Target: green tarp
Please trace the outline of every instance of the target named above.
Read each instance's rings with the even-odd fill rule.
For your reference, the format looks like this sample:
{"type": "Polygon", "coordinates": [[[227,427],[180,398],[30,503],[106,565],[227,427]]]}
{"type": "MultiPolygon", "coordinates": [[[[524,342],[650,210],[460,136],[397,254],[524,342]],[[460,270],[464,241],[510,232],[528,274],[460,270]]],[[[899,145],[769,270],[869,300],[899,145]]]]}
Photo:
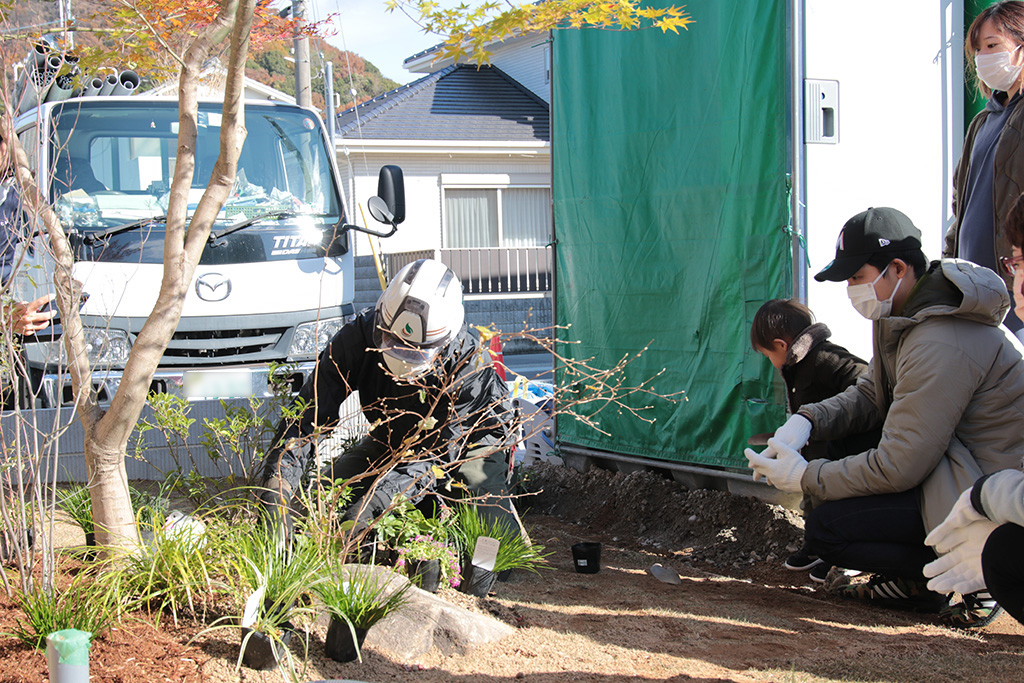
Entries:
{"type": "MultiPolygon", "coordinates": [[[[749,348],[751,316],[766,299],[791,295],[791,241],[787,230],[788,102],[786,3],[761,0],[701,0],[685,4],[695,23],[679,36],[653,29],[638,31],[559,30],[553,35],[552,164],[557,263],[556,323],[571,326],[560,334],[559,354],[599,367],[612,367],[625,355],[648,349],[627,367],[625,385],[636,385],[664,370],[651,386],[659,395],[685,390],[685,400],[673,402],[636,396],[628,401],[635,408],[650,402],[652,425],[601,401],[579,405],[581,414],[596,414],[603,434],[578,420],[559,417],[557,429],[561,442],[619,453],[722,466],[747,466],[742,452],[750,435],[775,429],[786,413],[769,362],[749,348]]],[[[557,380],[586,397],[593,387],[562,374],[557,380]]]]}

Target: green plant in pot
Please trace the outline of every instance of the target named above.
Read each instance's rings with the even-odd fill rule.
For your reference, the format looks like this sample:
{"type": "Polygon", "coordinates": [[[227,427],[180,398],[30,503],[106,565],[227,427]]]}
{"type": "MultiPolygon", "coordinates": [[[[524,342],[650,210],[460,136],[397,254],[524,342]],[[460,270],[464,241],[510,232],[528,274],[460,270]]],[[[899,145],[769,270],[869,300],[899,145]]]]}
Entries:
{"type": "Polygon", "coordinates": [[[398,560],[397,553],[400,548],[406,546],[417,536],[427,536],[443,542],[449,539],[453,516],[448,513],[449,508],[441,508],[439,516],[428,516],[406,497],[399,495],[394,498],[388,511],[372,526],[377,540],[385,550],[394,554],[394,560],[398,560]]]}
{"type": "Polygon", "coordinates": [[[373,626],[405,605],[408,600],[407,594],[412,584],[400,578],[390,570],[369,565],[344,565],[336,564],[331,571],[331,580],[319,583],[315,589],[331,618],[325,642],[325,653],[335,661],[346,662],[356,660],[362,661],[361,648],[367,632],[373,626]]]}
{"type": "Polygon", "coordinates": [[[399,561],[395,564],[419,587],[434,593],[443,582],[454,588],[459,586],[461,579],[461,567],[457,554],[446,541],[435,539],[428,535],[417,535],[398,548],[399,561]]]}
{"type": "Polygon", "coordinates": [[[238,525],[234,533],[226,534],[212,552],[223,553],[231,568],[230,574],[231,587],[242,609],[240,617],[230,627],[242,626],[242,638],[238,667],[243,664],[256,669],[274,668],[284,660],[289,670],[294,671],[295,665],[288,647],[296,623],[301,620],[312,621],[316,614],[304,599],[308,592],[325,579],[324,561],[317,545],[307,538],[299,537],[290,545],[284,543],[277,534],[266,531],[262,525],[238,525]]]}
{"type": "Polygon", "coordinates": [[[462,581],[459,587],[461,591],[482,597],[488,593],[497,575],[506,570],[519,569],[535,572],[547,565],[546,558],[551,553],[545,553],[543,546],[532,543],[520,533],[519,529],[502,519],[483,514],[477,505],[463,503],[457,506],[455,518],[454,536],[462,558],[462,581]],[[495,539],[499,543],[492,569],[487,570],[473,564],[472,560],[481,537],[495,539]]]}

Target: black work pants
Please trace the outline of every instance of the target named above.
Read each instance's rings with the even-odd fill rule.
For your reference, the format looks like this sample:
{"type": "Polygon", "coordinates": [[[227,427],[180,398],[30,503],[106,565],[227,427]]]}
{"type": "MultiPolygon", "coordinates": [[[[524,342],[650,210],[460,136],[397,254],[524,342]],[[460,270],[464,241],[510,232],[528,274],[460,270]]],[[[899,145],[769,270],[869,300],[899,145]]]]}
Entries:
{"type": "Polygon", "coordinates": [[[889,578],[900,578],[923,581],[923,566],[936,558],[934,551],[924,543],[926,534],[915,490],[905,492],[828,501],[817,507],[808,515],[805,526],[805,544],[809,552],[836,566],[881,574],[889,578]]]}
{"type": "Polygon", "coordinates": [[[1019,622],[1024,623],[1024,528],[1015,524],[1005,524],[998,527],[990,534],[982,553],[982,567],[987,589],[998,604],[1019,622]]]}

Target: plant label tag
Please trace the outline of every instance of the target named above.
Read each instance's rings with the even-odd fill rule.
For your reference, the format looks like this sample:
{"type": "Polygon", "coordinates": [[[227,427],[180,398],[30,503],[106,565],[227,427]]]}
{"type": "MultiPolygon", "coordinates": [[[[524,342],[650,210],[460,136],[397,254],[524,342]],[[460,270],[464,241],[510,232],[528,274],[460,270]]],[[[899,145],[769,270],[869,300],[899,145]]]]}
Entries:
{"type": "Polygon", "coordinates": [[[242,617],[241,626],[248,627],[255,623],[258,615],[258,611],[262,604],[266,588],[266,584],[262,585],[247,598],[244,608],[242,617]]]}
{"type": "Polygon", "coordinates": [[[497,539],[484,536],[480,536],[477,540],[472,560],[473,565],[488,571],[493,572],[500,543],[497,539]]]}

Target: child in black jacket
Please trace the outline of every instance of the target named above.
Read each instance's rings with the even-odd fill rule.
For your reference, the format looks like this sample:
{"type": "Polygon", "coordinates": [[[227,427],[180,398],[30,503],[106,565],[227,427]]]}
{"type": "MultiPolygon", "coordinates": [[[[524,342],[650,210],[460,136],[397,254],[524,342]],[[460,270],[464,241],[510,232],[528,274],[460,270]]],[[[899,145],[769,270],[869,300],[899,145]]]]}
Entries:
{"type": "MultiPolygon", "coordinates": [[[[829,341],[830,331],[824,323],[815,323],[813,315],[806,305],[794,300],[774,299],[765,303],[755,314],[751,330],[751,342],[754,350],[765,356],[780,372],[785,383],[789,412],[794,415],[802,405],[822,401],[846,390],[867,370],[867,363],[844,348],[829,341]]],[[[837,459],[876,446],[880,438],[880,429],[835,441],[807,443],[802,452],[807,460],[822,458],[837,459]]],[[[785,561],[786,568],[796,571],[811,570],[810,578],[820,583],[824,581],[830,567],[819,558],[808,554],[804,547],[785,561]]],[[[801,506],[806,515],[815,505],[814,499],[805,496],[801,506]]]]}

